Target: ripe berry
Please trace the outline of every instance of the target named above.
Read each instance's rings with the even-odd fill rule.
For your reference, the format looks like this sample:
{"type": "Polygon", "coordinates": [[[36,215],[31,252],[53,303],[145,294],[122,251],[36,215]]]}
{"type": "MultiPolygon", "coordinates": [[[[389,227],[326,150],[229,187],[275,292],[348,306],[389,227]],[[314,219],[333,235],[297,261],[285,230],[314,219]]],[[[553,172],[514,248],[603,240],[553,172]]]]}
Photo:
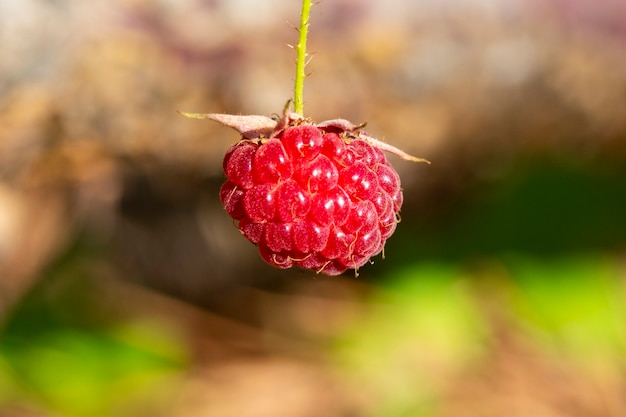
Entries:
{"type": "Polygon", "coordinates": [[[300,267],[335,276],[349,269],[357,270],[373,256],[381,252],[386,241],[395,229],[402,202],[402,194],[399,176],[387,161],[382,151],[359,137],[359,130],[345,128],[345,121],[330,121],[320,125],[306,124],[276,128],[269,139],[251,138],[240,141],[229,150],[224,159],[224,171],[228,179],[222,186],[220,198],[225,210],[236,222],[242,234],[258,247],[262,258],[268,263],[279,268],[300,267]]]}

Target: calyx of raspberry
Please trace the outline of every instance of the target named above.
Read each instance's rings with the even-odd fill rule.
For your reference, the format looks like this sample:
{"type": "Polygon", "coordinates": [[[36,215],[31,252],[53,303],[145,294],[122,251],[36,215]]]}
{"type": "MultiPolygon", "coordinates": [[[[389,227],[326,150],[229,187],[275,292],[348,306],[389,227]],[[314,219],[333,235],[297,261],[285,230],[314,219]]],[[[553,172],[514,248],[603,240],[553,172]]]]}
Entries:
{"type": "Polygon", "coordinates": [[[393,167],[389,164],[383,151],[391,152],[406,160],[426,162],[372,137],[361,130],[364,125],[356,125],[342,118],[315,123],[298,114],[287,112],[279,120],[256,115],[198,114],[181,113],[188,117],[213,120],[235,129],[242,135],[242,139],[228,150],[222,164],[227,178],[220,191],[221,202],[244,236],[259,248],[260,255],[269,264],[282,269],[297,266],[329,275],[338,275],[349,269],[357,270],[374,256],[382,252],[386,241],[395,232],[403,199],[399,176],[393,167]]]}

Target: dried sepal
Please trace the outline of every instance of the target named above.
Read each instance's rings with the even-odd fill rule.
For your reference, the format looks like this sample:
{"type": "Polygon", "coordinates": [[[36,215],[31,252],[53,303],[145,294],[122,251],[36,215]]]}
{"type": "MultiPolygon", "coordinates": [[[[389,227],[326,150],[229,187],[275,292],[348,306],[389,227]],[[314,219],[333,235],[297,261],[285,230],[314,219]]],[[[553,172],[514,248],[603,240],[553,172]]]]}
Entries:
{"type": "Polygon", "coordinates": [[[210,113],[206,114],[196,113],[188,113],[179,111],[179,114],[189,118],[199,119],[212,120],[232,128],[240,133],[245,139],[255,139],[261,137],[269,137],[276,129],[278,122],[272,118],[260,115],[237,115],[210,113]]]}
{"type": "Polygon", "coordinates": [[[316,124],[316,128],[317,127],[324,130],[333,129],[342,131],[353,132],[359,129],[364,127],[366,123],[362,123],[358,125],[355,125],[351,122],[345,119],[330,119],[332,120],[327,120],[316,124]]]}
{"type": "Polygon", "coordinates": [[[364,127],[366,123],[363,123],[356,125],[345,119],[333,119],[325,121],[316,124],[316,127],[325,130],[337,130],[345,132],[357,138],[364,140],[373,146],[379,149],[393,154],[405,160],[415,162],[421,162],[431,164],[428,160],[411,155],[389,144],[372,137],[359,129],[364,127]]]}
{"type": "Polygon", "coordinates": [[[393,154],[405,160],[413,162],[417,162],[430,164],[431,162],[423,158],[413,156],[385,142],[379,140],[361,132],[359,132],[358,137],[364,140],[373,146],[379,149],[393,154]]]}
{"type": "Polygon", "coordinates": [[[283,111],[283,116],[277,120],[263,115],[236,115],[212,113],[208,114],[179,112],[183,116],[190,118],[212,120],[232,128],[237,131],[246,139],[272,138],[288,127],[303,124],[312,124],[320,129],[338,131],[366,141],[371,145],[383,151],[391,153],[405,160],[415,162],[431,163],[428,160],[411,155],[389,144],[372,137],[361,130],[365,126],[365,122],[357,125],[345,119],[332,119],[313,124],[310,120],[297,113],[289,111],[287,104],[283,111]]]}

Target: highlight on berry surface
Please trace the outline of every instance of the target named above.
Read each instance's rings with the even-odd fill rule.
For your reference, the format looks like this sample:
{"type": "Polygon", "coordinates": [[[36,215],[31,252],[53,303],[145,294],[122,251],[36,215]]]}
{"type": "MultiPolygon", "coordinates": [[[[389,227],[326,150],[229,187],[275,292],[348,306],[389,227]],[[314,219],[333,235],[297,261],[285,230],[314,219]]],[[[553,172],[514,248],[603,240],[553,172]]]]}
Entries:
{"type": "Polygon", "coordinates": [[[338,275],[349,269],[357,271],[374,256],[382,252],[386,241],[396,229],[403,200],[400,178],[382,151],[389,151],[407,160],[426,161],[407,154],[368,135],[357,126],[344,119],[338,119],[315,123],[287,110],[279,121],[256,115],[182,114],[189,117],[215,120],[238,131],[243,137],[227,151],[223,161],[223,169],[227,178],[220,190],[220,200],[227,213],[231,216],[242,235],[259,248],[260,256],[270,265],[283,269],[295,266],[328,275],[338,275]]]}

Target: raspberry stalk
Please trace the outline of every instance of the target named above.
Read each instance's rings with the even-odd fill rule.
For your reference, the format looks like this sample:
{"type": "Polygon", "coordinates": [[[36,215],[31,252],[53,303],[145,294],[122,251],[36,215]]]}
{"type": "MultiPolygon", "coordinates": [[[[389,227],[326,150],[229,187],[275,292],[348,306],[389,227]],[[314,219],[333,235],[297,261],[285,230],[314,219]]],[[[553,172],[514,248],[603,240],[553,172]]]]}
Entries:
{"type": "Polygon", "coordinates": [[[301,13],[300,24],[298,29],[299,35],[298,42],[294,48],[297,54],[296,63],[296,70],[294,88],[294,112],[303,115],[304,99],[303,101],[304,79],[306,77],[305,68],[307,61],[308,55],[306,51],[306,47],[308,32],[311,4],[311,0],[303,0],[301,13]]]}

